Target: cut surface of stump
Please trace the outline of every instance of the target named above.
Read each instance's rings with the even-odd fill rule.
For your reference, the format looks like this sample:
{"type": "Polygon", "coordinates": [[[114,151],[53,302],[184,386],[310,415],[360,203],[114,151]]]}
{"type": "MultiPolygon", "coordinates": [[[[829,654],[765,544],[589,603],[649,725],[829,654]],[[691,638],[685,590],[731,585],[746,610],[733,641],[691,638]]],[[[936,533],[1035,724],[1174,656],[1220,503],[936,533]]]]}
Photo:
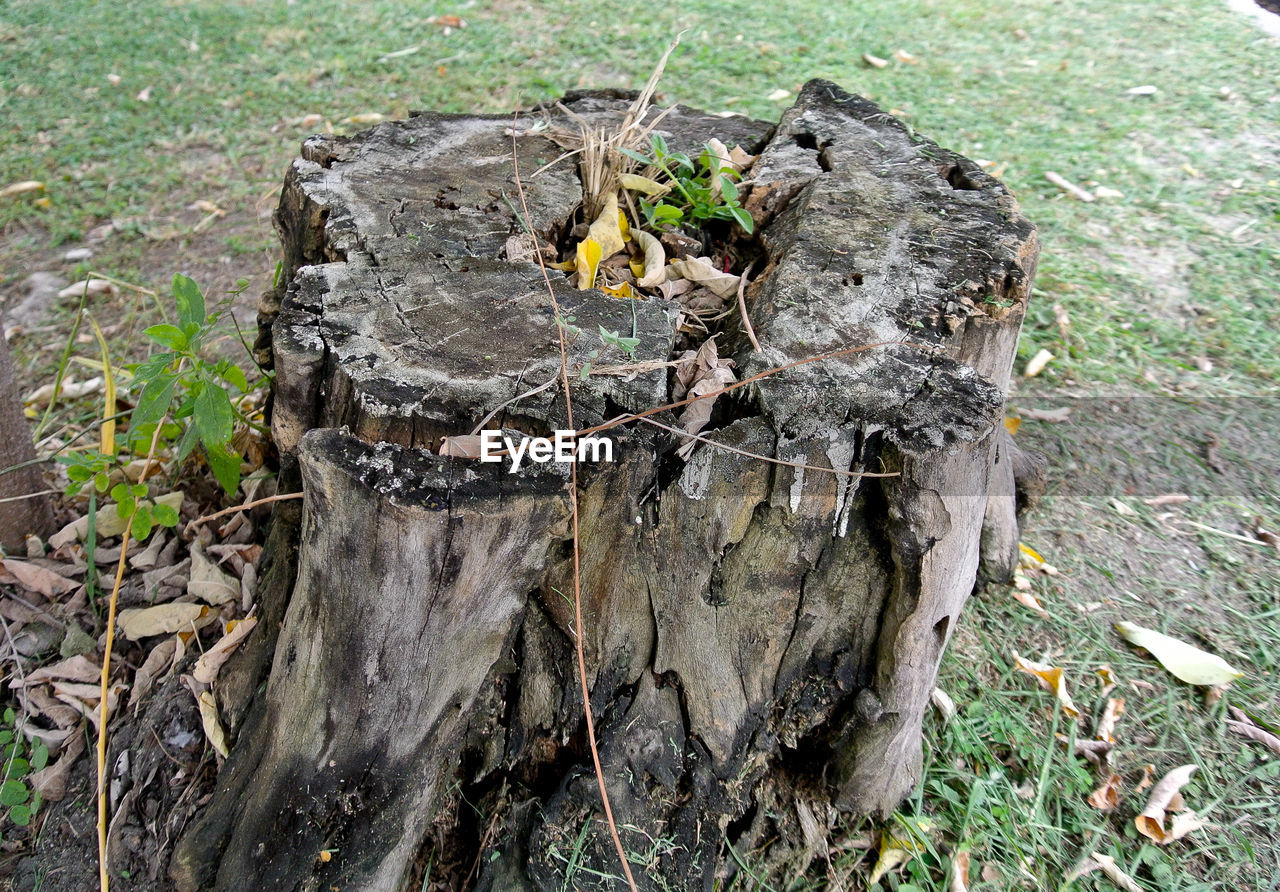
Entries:
{"type": "MultiPolygon", "coordinates": [[[[1036,257],[1036,235],[1005,188],[967,160],[914,136],[870,102],[814,80],[776,125],[676,108],[658,126],[672,149],[696,154],[711,136],[759,155],[742,191],[756,234],[729,234],[735,253],[754,264],[744,300],[762,349],[756,351],[731,315],[716,338],[740,379],[829,352],[867,349],[794,366],[722,396],[687,460],[676,450],[688,440],[640,422],[610,428],[614,461],[578,465],[583,629],[575,629],[566,465],[527,463],[521,468],[437,455],[443,437],[469,434],[481,420],[515,439],[570,427],[557,383],[560,335],[541,269],[506,255],[508,241],[524,231],[512,161],[514,141],[533,232],[561,249],[583,190],[572,160],[532,173],[562,152],[533,125],[573,126],[562,110],[513,118],[424,114],[352,137],[310,139],[288,175],[278,214],[288,274],[279,293],[264,300],[262,355],[276,371],[272,421],[283,485],[305,492],[301,515],[280,510],[273,549],[298,558],[274,562],[256,641],[223,670],[240,694],[221,703],[236,740],[210,805],[181,841],[170,870],[183,888],[419,888],[427,865],[468,889],[554,889],[621,887],[587,747],[573,638],[582,631],[605,783],[641,888],[711,888],[738,869],[735,856],[773,838],[762,868],[802,870],[810,857],[799,815],[890,812],[921,779],[921,723],[944,647],[979,574],[1008,576],[1016,556],[1014,465],[1018,455],[1000,420],[1036,257]]],[[[688,345],[674,299],[619,300],[596,290],[577,291],[555,270],[550,285],[579,335],[569,340],[576,428],[580,430],[672,401],[668,360],[688,345]],[[576,375],[600,346],[598,327],[638,338],[633,373],[576,375]]],[[[629,103],[602,93],[567,97],[573,115],[602,127],[619,120],[629,103]]]]}

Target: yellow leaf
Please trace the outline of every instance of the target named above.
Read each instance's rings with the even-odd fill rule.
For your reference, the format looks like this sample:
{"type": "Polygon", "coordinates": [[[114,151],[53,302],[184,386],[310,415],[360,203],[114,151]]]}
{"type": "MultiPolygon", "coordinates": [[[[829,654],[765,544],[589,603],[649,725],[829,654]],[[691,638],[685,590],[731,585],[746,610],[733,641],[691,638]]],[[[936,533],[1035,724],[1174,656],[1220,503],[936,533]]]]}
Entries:
{"type": "Polygon", "coordinates": [[[622,187],[633,192],[639,192],[648,196],[658,196],[670,191],[670,186],[645,177],[633,174],[623,174],[618,178],[622,187]]]}
{"type": "Polygon", "coordinates": [[[575,266],[579,277],[578,286],[579,290],[587,290],[594,287],[597,270],[603,254],[600,244],[593,239],[589,237],[577,244],[575,255],[575,266]]]}
{"type": "Polygon", "coordinates": [[[1042,663],[1026,660],[1014,650],[1013,655],[1016,668],[1036,677],[1045,689],[1055,694],[1061,704],[1063,712],[1074,718],[1079,715],[1079,711],[1073,702],[1067,690],[1063,670],[1059,667],[1055,667],[1042,663]]]}
{"type": "Polygon", "coordinates": [[[873,885],[889,871],[911,860],[918,853],[925,849],[924,838],[933,828],[933,823],[925,819],[914,819],[897,817],[899,826],[885,829],[881,835],[879,856],[868,881],[869,885],[873,885]]]}
{"type": "Polygon", "coordinates": [[[638,258],[634,258],[628,261],[628,267],[634,277],[638,280],[644,277],[645,273],[643,260],[638,258]]]}
{"type": "Polygon", "coordinates": [[[1041,348],[1028,363],[1024,371],[1024,378],[1031,378],[1040,374],[1050,361],[1054,359],[1054,354],[1047,350],[1041,348]]]}
{"type": "Polygon", "coordinates": [[[631,230],[629,222],[624,211],[619,208],[618,215],[618,220],[619,230],[622,236],[624,242],[631,240],[631,230]]]}
{"type": "Polygon", "coordinates": [[[623,299],[636,299],[637,296],[629,284],[624,282],[617,286],[609,286],[601,288],[605,293],[613,297],[623,299]]]}
{"type": "Polygon", "coordinates": [[[220,721],[215,700],[211,692],[205,691],[198,696],[199,709],[205,734],[214,750],[225,759],[229,752],[226,742],[225,732],[220,721]]]}
{"type": "Polygon", "coordinates": [[[1030,547],[1020,542],[1018,547],[1020,552],[1030,558],[1039,565],[1045,562],[1044,558],[1040,554],[1030,547]]]}
{"type": "Polygon", "coordinates": [[[576,269],[576,265],[575,261],[565,261],[561,262],[549,263],[546,264],[548,268],[560,270],[560,271],[571,272],[576,269]]]}
{"type": "Polygon", "coordinates": [[[1220,658],[1161,633],[1127,622],[1119,622],[1114,626],[1126,640],[1149,651],[1172,675],[1189,684],[1207,686],[1227,684],[1245,675],[1220,658]]]}
{"type": "Polygon", "coordinates": [[[115,452],[114,440],[116,407],[116,389],[106,340],[96,320],[90,314],[89,319],[101,350],[104,382],[104,419],[100,432],[100,451],[105,455],[114,456],[115,452]]]}
{"type": "Polygon", "coordinates": [[[1003,421],[1005,428],[1010,435],[1015,435],[1019,429],[1021,424],[1021,419],[1016,417],[1006,416],[1003,421]]]}
{"type": "Polygon", "coordinates": [[[597,218],[589,227],[588,238],[595,241],[601,248],[601,260],[606,260],[624,248],[625,242],[619,223],[620,215],[615,194],[610,193],[605,199],[604,206],[597,218]]]}

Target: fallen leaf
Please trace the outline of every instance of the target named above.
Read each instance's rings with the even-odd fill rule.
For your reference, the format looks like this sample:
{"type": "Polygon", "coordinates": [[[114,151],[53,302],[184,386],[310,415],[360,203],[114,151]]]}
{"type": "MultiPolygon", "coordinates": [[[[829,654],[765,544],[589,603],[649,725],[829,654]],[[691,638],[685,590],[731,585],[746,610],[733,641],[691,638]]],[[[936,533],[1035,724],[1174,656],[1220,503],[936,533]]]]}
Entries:
{"type": "Polygon", "coordinates": [[[951,858],[949,892],[967,892],[971,857],[969,851],[959,851],[951,858]]]}
{"type": "Polygon", "coordinates": [[[1122,871],[1111,856],[1093,852],[1090,857],[1096,862],[1108,878],[1118,887],[1126,892],[1146,892],[1134,879],[1122,871]]]}
{"type": "Polygon", "coordinates": [[[575,266],[578,276],[578,290],[587,290],[594,287],[597,270],[603,254],[601,246],[591,238],[584,238],[575,248],[575,266]]]}
{"type": "MultiPolygon", "coordinates": [[[[78,382],[73,379],[64,379],[62,385],[58,390],[59,398],[67,400],[77,399],[84,396],[96,393],[102,389],[104,382],[103,377],[94,377],[87,380],[78,382]]],[[[55,388],[55,383],[49,383],[33,390],[22,399],[27,406],[45,407],[52,400],[55,388]]]]}
{"type": "Polygon", "coordinates": [[[1148,651],[1173,675],[1183,681],[1195,685],[1222,685],[1243,677],[1244,673],[1237,670],[1221,658],[1166,635],[1123,620],[1115,624],[1115,628],[1129,642],[1148,651]]]}
{"type": "Polygon", "coordinates": [[[28,779],[29,786],[40,794],[41,798],[47,801],[56,802],[65,797],[68,780],[75,763],[85,750],[84,735],[77,733],[68,736],[63,748],[56,761],[42,769],[31,774],[28,779]]]}
{"type": "Polygon", "coordinates": [[[1153,785],[1155,778],[1155,766],[1152,764],[1146,764],[1143,769],[1143,775],[1139,782],[1135,788],[1135,792],[1141,792],[1153,785]]]}
{"type": "Polygon", "coordinates": [[[1124,194],[1118,190],[1105,186],[1095,186],[1092,191],[1095,197],[1101,199],[1119,199],[1124,197],[1124,194]]]}
{"type": "Polygon", "coordinates": [[[384,120],[385,116],[380,113],[369,112],[352,115],[344,119],[339,123],[353,125],[376,124],[384,120]]]}
{"type": "Polygon", "coordinates": [[[664,184],[636,174],[627,173],[619,176],[620,185],[625,189],[632,192],[638,192],[650,197],[663,195],[670,191],[672,187],[668,184],[664,184]]]}
{"type": "Polygon", "coordinates": [[[1060,407],[1055,409],[1045,410],[1019,408],[1019,414],[1024,419],[1055,423],[1063,422],[1068,419],[1072,411],[1071,407],[1060,407]]]}
{"type": "MultiPolygon", "coordinates": [[[[119,516],[115,503],[110,503],[96,511],[96,534],[100,540],[120,535],[127,525],[128,519],[119,516]]],[[[49,539],[49,545],[55,549],[87,537],[89,525],[89,516],[83,516],[64,527],[49,539]]],[[[177,511],[181,511],[184,495],[180,490],[159,496],[153,500],[145,499],[139,501],[138,505],[151,506],[158,504],[166,505],[177,511]]]]}
{"type": "Polygon", "coordinates": [[[1144,499],[1144,503],[1151,507],[1160,507],[1173,504],[1182,504],[1190,501],[1190,496],[1185,494],[1177,493],[1170,493],[1144,499]]]}
{"type": "Polygon", "coordinates": [[[898,818],[899,824],[882,830],[878,857],[867,884],[873,886],[891,870],[909,861],[925,848],[923,839],[932,829],[932,823],[924,819],[898,818]]]}
{"type": "Polygon", "coordinates": [[[226,735],[220,720],[215,700],[211,692],[205,691],[198,695],[197,700],[202,721],[203,729],[210,744],[217,753],[224,758],[228,757],[229,752],[226,742],[226,735]]]}
{"type": "Polygon", "coordinates": [[[1119,718],[1123,716],[1125,711],[1125,698],[1108,698],[1104,711],[1099,721],[1095,736],[1099,740],[1114,742],[1114,730],[1119,718]]]}
{"type": "Polygon", "coordinates": [[[78,587],[79,583],[69,579],[45,567],[15,559],[5,559],[0,564],[25,588],[43,595],[51,600],[78,587]]]}
{"type": "Polygon", "coordinates": [[[150,102],[151,94],[153,88],[149,85],[136,94],[135,99],[140,102],[150,102]]]}
{"type": "Polygon", "coordinates": [[[135,641],[152,636],[190,630],[193,625],[198,628],[211,622],[217,616],[211,607],[199,604],[173,602],[146,608],[133,608],[122,610],[116,619],[122,636],[135,641]]]}
{"type": "Polygon", "coordinates": [[[241,621],[228,624],[228,631],[197,660],[193,672],[193,677],[202,683],[211,684],[216,678],[221,667],[230,657],[243,640],[247,637],[257,624],[257,618],[249,617],[241,621]]]}
{"type": "Polygon", "coordinates": [[[34,192],[41,192],[45,190],[45,185],[42,181],[28,180],[11,183],[0,190],[0,199],[13,197],[34,192]]]}
{"type": "Polygon", "coordinates": [[[153,648],[135,674],[134,681],[130,697],[136,716],[146,695],[154,685],[155,681],[171,668],[179,645],[179,639],[175,636],[165,640],[153,648]]]}
{"type": "Polygon", "coordinates": [[[587,238],[598,244],[601,251],[600,263],[608,259],[623,249],[626,240],[621,230],[620,217],[616,194],[611,192],[605,196],[601,211],[589,227],[587,238]]]}
{"type": "Polygon", "coordinates": [[[633,235],[636,242],[643,252],[643,276],[638,278],[637,284],[644,288],[654,287],[664,282],[666,278],[665,263],[665,251],[659,239],[644,230],[634,229],[633,235]]]}
{"type": "Polygon", "coordinates": [[[791,92],[788,90],[779,88],[771,92],[766,98],[769,101],[773,102],[786,100],[791,96],[791,92]]]}
{"type": "Polygon", "coordinates": [[[1154,85],[1141,85],[1127,89],[1126,92],[1128,95],[1139,96],[1155,95],[1158,91],[1158,87],[1154,85]]]}
{"type": "Polygon", "coordinates": [[[1103,812],[1110,811],[1117,807],[1119,803],[1119,791],[1121,783],[1120,775],[1112,773],[1103,784],[1089,795],[1087,801],[1090,806],[1103,812]]]}
{"type": "Polygon", "coordinates": [[[718,269],[708,257],[695,257],[672,262],[665,269],[666,273],[665,277],[668,281],[679,278],[686,279],[707,288],[718,297],[726,299],[736,296],[740,277],[718,269]]]}
{"type": "Polygon", "coordinates": [[[913,55],[901,49],[896,49],[893,54],[893,58],[897,61],[906,64],[914,65],[919,63],[919,59],[913,55]]]}
{"type": "Polygon", "coordinates": [[[101,677],[101,667],[84,656],[80,654],[54,664],[31,671],[23,678],[13,677],[8,687],[16,689],[55,680],[82,682],[93,682],[101,677]]]}
{"type": "Polygon", "coordinates": [[[944,722],[949,722],[954,719],[957,713],[957,708],[953,699],[943,690],[935,687],[932,692],[930,699],[932,704],[939,712],[942,716],[944,722]]]}
{"type": "Polygon", "coordinates": [[[1095,201],[1095,197],[1092,193],[1068,180],[1061,175],[1053,171],[1047,171],[1043,174],[1047,180],[1072,197],[1087,203],[1095,201]]]}
{"type": "MultiPolygon", "coordinates": [[[[716,393],[736,380],[733,370],[733,360],[719,359],[715,339],[709,339],[696,351],[685,351],[679,358],[675,368],[676,384],[673,394],[675,401],[716,393]]],[[[697,434],[709,422],[716,396],[694,401],[685,407],[678,419],[679,426],[688,433],[697,434]]],[[[677,452],[686,459],[698,442],[690,439],[677,452]]]]}
{"type": "Polygon", "coordinates": [[[1011,436],[1016,435],[1021,425],[1021,418],[1011,416],[1007,416],[1003,419],[1003,423],[1006,430],[1011,436]]]}
{"type": "Polygon", "coordinates": [[[1035,596],[1026,591],[1015,588],[1013,592],[1013,598],[1019,603],[1027,607],[1042,616],[1048,616],[1047,612],[1035,596]]]}
{"type": "Polygon", "coordinates": [[[1187,764],[1174,769],[1166,774],[1154,787],[1143,810],[1134,820],[1139,833],[1160,845],[1166,845],[1195,828],[1187,826],[1184,821],[1179,835],[1175,837],[1173,824],[1166,830],[1165,824],[1170,812],[1179,811],[1185,808],[1179,791],[1188,782],[1198,766],[1194,764],[1187,764]]]}
{"type": "Polygon", "coordinates": [[[1228,707],[1233,718],[1226,720],[1226,726],[1231,732],[1259,743],[1268,748],[1273,754],[1280,755],[1280,737],[1257,725],[1241,710],[1235,707],[1228,707]]]}
{"type": "Polygon", "coordinates": [[[441,14],[435,16],[428,20],[429,23],[438,25],[444,28],[463,28],[467,27],[466,21],[456,15],[448,14],[441,14]]]}
{"type": "Polygon", "coordinates": [[[198,543],[193,543],[190,553],[191,559],[190,577],[187,586],[188,593],[203,600],[207,603],[215,606],[239,599],[240,593],[239,580],[224,572],[204,552],[198,543]]]}
{"type": "Polygon", "coordinates": [[[1064,713],[1072,717],[1079,716],[1079,711],[1074,704],[1067,690],[1063,670],[1059,667],[1055,667],[1042,663],[1026,660],[1014,650],[1013,655],[1016,668],[1024,672],[1035,676],[1045,689],[1055,694],[1061,705],[1064,713]]]}
{"type": "Polygon", "coordinates": [[[449,456],[472,459],[478,459],[483,455],[482,444],[483,438],[479,435],[457,435],[443,437],[438,453],[443,456],[449,456]]]}
{"type": "Polygon", "coordinates": [[[863,61],[868,65],[874,68],[883,69],[889,65],[889,61],[869,53],[864,53],[862,56],[863,61]]]}
{"type": "Polygon", "coordinates": [[[1126,517],[1133,517],[1137,516],[1137,512],[1126,503],[1117,498],[1111,498],[1109,504],[1117,514],[1126,517]]]}
{"type": "Polygon", "coordinates": [[[1055,358],[1051,352],[1045,349],[1040,349],[1027,364],[1024,371],[1024,378],[1031,378],[1040,374],[1051,360],[1055,358]]]}

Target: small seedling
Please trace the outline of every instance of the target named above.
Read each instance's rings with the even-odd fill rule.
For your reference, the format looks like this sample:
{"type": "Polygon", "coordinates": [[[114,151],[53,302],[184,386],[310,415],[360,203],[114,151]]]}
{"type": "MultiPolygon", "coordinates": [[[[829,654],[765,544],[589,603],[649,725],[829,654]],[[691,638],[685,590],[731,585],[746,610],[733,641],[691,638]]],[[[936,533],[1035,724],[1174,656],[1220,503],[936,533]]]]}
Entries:
{"type": "Polygon", "coordinates": [[[673,188],[673,193],[655,203],[640,199],[640,208],[650,226],[655,228],[677,227],[689,221],[697,223],[715,219],[737,222],[748,235],[754,230],[752,218],[739,202],[736,182],[741,180],[741,175],[731,168],[721,166],[720,160],[710,146],[706,146],[696,162],[685,153],[671,152],[662,136],[656,133],[651,136],[652,158],[630,149],[620,149],[622,153],[633,160],[661,171],[673,188]]]}
{"type": "Polygon", "coordinates": [[[28,743],[18,727],[16,711],[10,707],[3,711],[3,721],[0,725],[0,745],[4,760],[4,778],[0,785],[0,806],[15,825],[22,827],[28,826],[40,807],[41,799],[39,792],[31,789],[27,783],[28,774],[45,768],[50,754],[44,743],[38,740],[33,745],[28,743]]]}

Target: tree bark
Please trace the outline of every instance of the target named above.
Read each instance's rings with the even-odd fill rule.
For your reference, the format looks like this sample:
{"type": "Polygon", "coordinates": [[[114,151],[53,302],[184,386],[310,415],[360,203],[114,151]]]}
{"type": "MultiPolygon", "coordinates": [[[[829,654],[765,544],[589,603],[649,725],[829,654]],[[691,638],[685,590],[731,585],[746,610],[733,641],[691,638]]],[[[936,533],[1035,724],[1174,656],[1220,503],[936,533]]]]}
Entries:
{"type": "MultiPolygon", "coordinates": [[[[273,426],[283,486],[305,492],[301,518],[272,535],[298,548],[296,585],[276,600],[283,624],[263,623],[262,643],[226,669],[262,692],[250,704],[223,702],[238,736],[210,806],[181,841],[171,869],[181,888],[420,888],[428,862],[462,886],[491,889],[620,888],[587,750],[572,642],[582,632],[605,780],[641,888],[709,888],[738,869],[736,855],[771,837],[770,869],[807,864],[802,814],[888,813],[921,779],[921,723],[943,649],[977,577],[985,522],[1014,511],[1014,487],[992,487],[1012,466],[1000,419],[1037,251],[1034,231],[1006,189],[970,162],[915,136],[869,102],[815,80],[776,126],[678,109],[660,124],[673,148],[695,153],[710,136],[759,152],[746,202],[757,221],[756,270],[745,298],[762,350],[730,324],[719,340],[744,377],[828,351],[875,344],[863,352],[797,366],[721,398],[705,437],[726,447],[819,468],[897,476],[853,477],[769,463],[705,443],[681,460],[674,435],[637,423],[613,430],[615,462],[578,466],[583,629],[575,629],[565,466],[528,464],[521,470],[434,455],[443,436],[465,434],[492,410],[557,376],[557,323],[538,267],[505,257],[507,238],[521,232],[508,117],[419,116],[351,138],[312,138],[288,174],[279,212],[288,288],[264,300],[262,356],[275,364],[273,426]]],[[[677,348],[674,301],[617,301],[597,291],[574,292],[557,272],[553,282],[562,310],[583,334],[570,345],[574,370],[589,359],[598,326],[639,337],[636,360],[667,360],[677,348]]],[[[583,192],[571,163],[532,173],[561,152],[520,117],[516,145],[534,231],[559,243],[583,192]]],[[[625,376],[592,375],[573,385],[577,428],[669,402],[668,373],[662,369],[625,376]]],[[[488,426],[537,435],[569,427],[555,386],[511,403],[488,426]]],[[[626,102],[600,93],[567,97],[565,103],[589,123],[617,122],[626,102]]],[[[991,552],[988,571],[1011,573],[1013,554],[991,552]]]]}
{"type": "Polygon", "coordinates": [[[17,498],[46,490],[38,464],[26,464],[37,459],[25,415],[7,342],[3,336],[4,324],[0,315],[0,499],[16,499],[0,504],[0,545],[8,554],[25,553],[25,536],[30,535],[47,536],[53,525],[52,502],[48,495],[25,498],[17,498]]]}

